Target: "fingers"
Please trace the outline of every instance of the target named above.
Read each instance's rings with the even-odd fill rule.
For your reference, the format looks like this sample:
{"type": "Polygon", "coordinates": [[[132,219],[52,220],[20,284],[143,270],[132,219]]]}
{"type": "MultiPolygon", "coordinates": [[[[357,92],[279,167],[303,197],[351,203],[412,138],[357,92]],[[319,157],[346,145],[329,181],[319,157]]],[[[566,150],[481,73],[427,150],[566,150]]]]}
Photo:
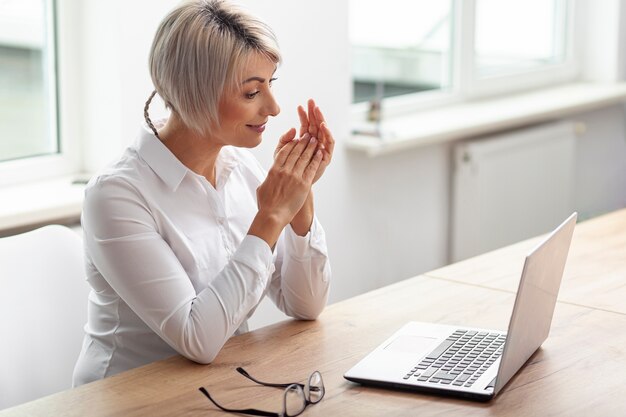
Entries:
{"type": "Polygon", "coordinates": [[[315,153],[312,159],[308,165],[305,169],[303,175],[303,179],[308,183],[312,183],[319,168],[323,158],[323,153],[319,148],[315,153]]]}
{"type": "Polygon", "coordinates": [[[298,106],[297,110],[300,121],[301,126],[300,129],[300,136],[302,136],[306,133],[308,133],[309,127],[309,120],[307,115],[306,112],[302,106],[298,106]]]}
{"type": "Polygon", "coordinates": [[[320,131],[320,127],[321,123],[325,121],[325,119],[321,111],[312,98],[307,101],[307,111],[302,106],[298,106],[297,110],[300,121],[300,136],[303,136],[307,132],[313,136],[318,137],[320,131]]]}
{"type": "Polygon", "coordinates": [[[335,141],[330,130],[327,125],[325,121],[321,125],[321,132],[323,133],[324,141],[323,145],[330,157],[331,156],[332,156],[334,150],[335,142],[335,141]]]}
{"type": "Polygon", "coordinates": [[[320,124],[321,126],[321,123],[325,122],[325,119],[322,113],[320,108],[317,106],[315,106],[315,115],[317,120],[320,124]]]}
{"type": "Polygon", "coordinates": [[[318,137],[318,131],[319,123],[315,114],[315,103],[313,99],[309,99],[308,102],[308,107],[309,133],[314,137],[318,137]]]}
{"type": "Polygon", "coordinates": [[[296,134],[296,130],[295,128],[291,128],[291,129],[281,136],[278,143],[277,148],[281,148],[285,145],[290,142],[294,139],[296,134]]]}
{"type": "MultiPolygon", "coordinates": [[[[307,109],[305,110],[302,106],[298,106],[297,110],[300,121],[300,135],[303,136],[308,133],[313,137],[317,139],[317,144],[316,148],[321,150],[322,158],[321,163],[327,166],[330,162],[334,151],[335,141],[322,113],[321,109],[316,105],[313,99],[307,100],[307,109]]],[[[290,155],[285,162],[291,168],[295,167],[302,153],[306,148],[300,147],[297,154],[290,155]]]]}
{"type": "Polygon", "coordinates": [[[275,160],[274,165],[280,167],[284,166],[287,160],[291,153],[291,152],[298,143],[296,140],[292,140],[284,145],[275,155],[275,160]]]}
{"type": "Polygon", "coordinates": [[[308,144],[300,156],[297,160],[293,170],[296,175],[302,175],[305,171],[307,167],[310,163],[318,147],[318,141],[315,137],[311,137],[308,144]]]}
{"type": "Polygon", "coordinates": [[[294,169],[298,161],[302,156],[303,153],[311,141],[308,134],[301,138],[294,141],[295,145],[291,151],[284,164],[282,165],[285,169],[290,171],[294,169]]]}

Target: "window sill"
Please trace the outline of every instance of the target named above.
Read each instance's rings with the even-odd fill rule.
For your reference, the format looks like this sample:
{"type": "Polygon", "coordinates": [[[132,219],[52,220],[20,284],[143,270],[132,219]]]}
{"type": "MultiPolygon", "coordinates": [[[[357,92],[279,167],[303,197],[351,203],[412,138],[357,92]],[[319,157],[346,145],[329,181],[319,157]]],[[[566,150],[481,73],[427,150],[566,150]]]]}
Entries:
{"type": "Polygon", "coordinates": [[[85,185],[82,180],[88,176],[82,175],[73,175],[41,181],[21,184],[0,188],[0,201],[4,201],[0,208],[0,233],[4,235],[11,231],[18,232],[32,227],[49,223],[69,223],[78,221],[82,209],[83,197],[85,185]],[[81,183],[73,183],[76,179],[81,183]]]}
{"type": "Polygon", "coordinates": [[[485,100],[464,103],[413,114],[409,116],[394,118],[382,123],[381,129],[383,133],[383,138],[356,134],[352,135],[347,142],[347,147],[352,150],[362,152],[371,157],[423,146],[450,142],[464,138],[491,133],[568,116],[577,113],[592,110],[626,101],[626,83],[603,84],[583,83],[576,83],[549,89],[485,100]]]}

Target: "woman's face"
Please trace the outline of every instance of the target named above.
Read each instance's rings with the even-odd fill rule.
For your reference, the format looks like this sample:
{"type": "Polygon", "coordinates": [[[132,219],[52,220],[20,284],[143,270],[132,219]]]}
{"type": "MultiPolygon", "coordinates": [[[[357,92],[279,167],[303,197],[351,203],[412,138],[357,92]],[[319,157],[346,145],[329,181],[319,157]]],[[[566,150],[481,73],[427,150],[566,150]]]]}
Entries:
{"type": "Polygon", "coordinates": [[[275,63],[260,55],[255,54],[244,69],[242,79],[238,80],[239,85],[231,92],[226,92],[219,103],[219,116],[220,124],[219,128],[212,131],[214,138],[224,145],[230,145],[249,148],[257,146],[262,141],[262,134],[270,116],[275,116],[281,111],[271,91],[272,78],[276,69],[275,63]]]}

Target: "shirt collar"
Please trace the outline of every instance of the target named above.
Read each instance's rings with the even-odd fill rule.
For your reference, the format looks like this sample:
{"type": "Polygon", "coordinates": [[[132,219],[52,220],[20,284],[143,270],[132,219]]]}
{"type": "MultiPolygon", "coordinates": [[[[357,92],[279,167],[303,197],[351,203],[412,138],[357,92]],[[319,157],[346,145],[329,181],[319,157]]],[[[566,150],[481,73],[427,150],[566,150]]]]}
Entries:
{"type": "MultiPolygon", "coordinates": [[[[186,166],[175,157],[171,152],[154,134],[147,125],[143,124],[136,145],[136,149],[139,155],[150,167],[168,186],[172,191],[176,190],[189,170],[186,166]]],[[[158,127],[163,126],[163,121],[159,121],[154,125],[158,127]]]]}
{"type": "MultiPolygon", "coordinates": [[[[198,176],[177,159],[173,153],[158,139],[147,125],[143,124],[135,147],[139,155],[150,167],[168,186],[173,192],[177,189],[188,172],[196,176],[198,176]]],[[[226,183],[232,171],[239,163],[235,150],[230,146],[226,146],[220,151],[217,162],[218,176],[217,181],[218,187],[222,184],[226,183]]],[[[160,120],[153,123],[157,128],[164,125],[165,120],[160,120]]]]}
{"type": "Polygon", "coordinates": [[[232,146],[224,146],[221,150],[218,156],[217,165],[217,177],[216,182],[219,189],[224,186],[228,180],[232,171],[239,165],[239,160],[237,157],[235,150],[232,146]]]}

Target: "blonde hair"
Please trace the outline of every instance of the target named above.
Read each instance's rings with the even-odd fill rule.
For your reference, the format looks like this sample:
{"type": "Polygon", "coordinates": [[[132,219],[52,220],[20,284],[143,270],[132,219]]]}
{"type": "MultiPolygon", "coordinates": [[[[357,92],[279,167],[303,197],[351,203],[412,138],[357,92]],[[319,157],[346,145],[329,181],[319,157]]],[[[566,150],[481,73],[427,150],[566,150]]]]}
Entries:
{"type": "Polygon", "coordinates": [[[156,93],[160,95],[168,109],[177,114],[185,125],[201,134],[210,134],[212,128],[219,126],[218,105],[224,92],[234,90],[246,64],[255,52],[278,64],[281,59],[276,38],[272,30],[263,22],[224,0],[196,0],[184,2],[169,13],[158,27],[149,56],[150,73],[155,89],[145,104],[144,117],[157,138],[158,134],[148,115],[149,104],[156,93]]]}

